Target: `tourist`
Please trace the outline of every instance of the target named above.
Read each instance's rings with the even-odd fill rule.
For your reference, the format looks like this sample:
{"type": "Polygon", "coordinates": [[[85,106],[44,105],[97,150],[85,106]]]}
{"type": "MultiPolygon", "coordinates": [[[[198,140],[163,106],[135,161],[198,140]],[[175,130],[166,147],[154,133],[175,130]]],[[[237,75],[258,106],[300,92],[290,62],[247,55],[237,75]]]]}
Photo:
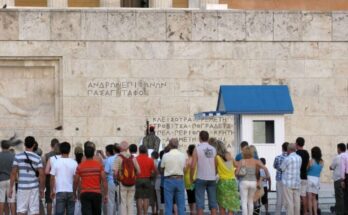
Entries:
{"type": "Polygon", "coordinates": [[[320,175],[323,168],[324,162],[322,159],[322,155],[321,150],[319,147],[313,147],[311,150],[311,157],[312,159],[310,160],[307,172],[308,183],[307,192],[308,204],[309,214],[312,215],[317,215],[318,203],[316,197],[318,194],[320,187],[320,175]]]}
{"type": "Polygon", "coordinates": [[[235,212],[240,210],[240,198],[238,190],[237,182],[235,176],[235,163],[231,155],[227,150],[223,142],[222,141],[211,138],[213,140],[209,140],[209,143],[215,147],[217,152],[216,161],[217,171],[219,178],[217,186],[217,200],[218,202],[220,215],[224,215],[227,214],[231,215],[235,212]]]}
{"type": "MultiPolygon", "coordinates": [[[[271,178],[268,176],[267,175],[264,169],[260,169],[260,174],[262,185],[262,189],[264,189],[264,194],[261,198],[261,204],[265,206],[265,209],[266,215],[269,215],[268,208],[269,210],[268,203],[268,194],[269,190],[271,187],[271,178]]],[[[260,160],[262,163],[262,164],[266,166],[266,159],[264,158],[260,158],[260,160]]]]}
{"type": "Polygon", "coordinates": [[[115,161],[114,168],[114,173],[119,183],[120,197],[120,207],[119,207],[121,215],[125,215],[134,214],[133,209],[133,203],[135,191],[136,174],[140,174],[139,166],[137,160],[128,151],[129,143],[123,140],[120,145],[120,151],[121,151],[119,155],[115,161]],[[126,170],[129,174],[124,174],[126,170]]]}
{"type": "Polygon", "coordinates": [[[104,170],[105,172],[108,185],[108,202],[105,210],[107,215],[113,215],[116,213],[116,209],[117,199],[116,197],[117,187],[114,180],[113,166],[115,161],[116,156],[115,153],[115,145],[111,144],[105,147],[105,152],[107,157],[104,161],[104,170]]]}
{"type": "MultiPolygon", "coordinates": [[[[341,168],[340,172],[341,180],[341,185],[344,190],[344,196],[345,208],[344,207],[345,214],[348,214],[348,206],[347,201],[348,203],[348,150],[345,151],[347,152],[343,153],[342,152],[341,161],[341,168]]],[[[347,149],[348,149],[348,143],[347,145],[347,149]]]]}
{"type": "Polygon", "coordinates": [[[162,150],[159,155],[160,159],[159,163],[158,164],[158,170],[161,178],[160,187],[160,203],[161,201],[160,215],[163,215],[164,205],[165,201],[164,200],[164,171],[161,170],[161,164],[163,156],[166,153],[164,152],[166,151],[162,150]]]}
{"type": "Polygon", "coordinates": [[[44,165],[46,177],[45,182],[45,199],[47,210],[47,215],[51,215],[52,213],[52,200],[50,194],[51,196],[50,179],[50,167],[51,165],[49,164],[48,171],[46,171],[47,165],[48,167],[49,160],[51,157],[56,156],[59,154],[59,146],[58,148],[59,143],[58,139],[54,138],[51,141],[50,145],[51,147],[51,151],[45,154],[44,157],[44,165]]]}
{"type": "Polygon", "coordinates": [[[58,159],[52,167],[50,172],[51,176],[51,198],[56,199],[55,206],[55,215],[74,215],[75,202],[76,196],[73,192],[73,184],[74,178],[76,171],[78,165],[76,161],[70,158],[69,157],[71,147],[68,142],[64,142],[59,145],[60,152],[62,157],[58,159]]]}
{"type": "Polygon", "coordinates": [[[102,210],[102,191],[104,197],[103,199],[104,203],[107,203],[107,198],[108,188],[102,163],[101,163],[93,158],[95,153],[95,149],[91,145],[86,145],[84,151],[85,157],[85,161],[82,161],[79,165],[77,169],[74,181],[74,193],[76,193],[78,184],[80,184],[80,199],[81,203],[82,215],[100,215],[102,210]]]}
{"type": "Polygon", "coordinates": [[[9,207],[12,215],[16,214],[15,201],[15,188],[13,185],[12,192],[13,194],[11,198],[9,197],[10,189],[10,179],[11,171],[15,155],[9,151],[10,145],[8,141],[4,139],[1,143],[0,162],[1,166],[0,177],[0,215],[4,214],[4,207],[9,207]]]}
{"type": "Polygon", "coordinates": [[[129,147],[129,152],[132,156],[133,154],[133,157],[137,157],[138,150],[138,146],[135,144],[130,144],[129,147]]]}
{"type": "MultiPolygon", "coordinates": [[[[192,163],[192,155],[195,148],[195,145],[191,144],[193,145],[189,145],[187,151],[186,150],[187,156],[184,173],[185,189],[186,187],[187,198],[190,211],[190,215],[194,215],[196,210],[195,209],[196,205],[194,184],[191,182],[190,177],[190,170],[192,163]]],[[[196,171],[195,169],[194,178],[195,179],[196,177],[196,171]]]]}
{"type": "Polygon", "coordinates": [[[333,172],[332,178],[334,182],[335,200],[335,210],[337,215],[343,215],[344,213],[344,191],[342,186],[341,185],[340,169],[341,165],[341,159],[342,155],[346,152],[346,145],[343,143],[339,143],[337,146],[337,151],[338,155],[335,156],[331,165],[330,166],[330,170],[334,171],[333,172]]]}
{"type": "Polygon", "coordinates": [[[280,168],[282,172],[282,183],[284,188],[283,192],[284,198],[284,203],[287,210],[287,215],[300,215],[300,200],[301,178],[300,176],[301,172],[301,168],[302,160],[300,156],[296,152],[296,144],[288,144],[288,155],[282,163],[280,168]]]}
{"type": "Polygon", "coordinates": [[[289,144],[288,142],[284,142],[282,145],[282,154],[277,156],[274,161],[273,167],[276,169],[276,202],[275,215],[280,215],[282,210],[282,208],[284,205],[283,191],[282,176],[282,172],[280,168],[281,165],[287,155],[287,148],[289,144]]]}
{"type": "Polygon", "coordinates": [[[164,187],[165,209],[165,215],[172,215],[173,207],[173,203],[174,199],[177,206],[177,210],[179,215],[185,215],[185,188],[183,176],[184,176],[185,161],[186,161],[185,155],[177,149],[179,145],[178,139],[173,138],[169,140],[169,145],[171,149],[168,153],[164,154],[163,159],[162,157],[161,167],[164,171],[164,187]]]}
{"type": "Polygon", "coordinates": [[[215,162],[216,152],[215,148],[211,146],[208,142],[209,138],[209,133],[206,131],[201,131],[199,134],[199,139],[200,143],[196,147],[193,153],[192,158],[192,163],[190,173],[190,180],[193,181],[194,173],[197,168],[197,177],[195,181],[195,194],[197,211],[197,215],[203,215],[203,213],[205,202],[205,191],[207,191],[209,208],[212,215],[217,214],[216,186],[216,167],[215,162]]]}
{"type": "Polygon", "coordinates": [[[157,171],[156,175],[154,176],[152,180],[153,197],[154,198],[150,199],[150,204],[152,208],[152,213],[154,214],[158,214],[161,207],[160,196],[160,192],[161,176],[159,173],[158,169],[158,165],[159,161],[158,162],[159,154],[159,153],[155,151],[154,150],[151,154],[151,158],[153,159],[154,165],[157,171]]]}
{"type": "Polygon", "coordinates": [[[242,208],[242,215],[252,215],[254,210],[254,196],[258,188],[257,183],[257,175],[260,173],[257,173],[257,169],[264,168],[268,177],[269,175],[267,168],[263,165],[261,161],[254,158],[255,153],[250,146],[243,147],[242,155],[243,159],[239,163],[236,172],[239,177],[240,185],[241,202],[242,208]]]}
{"type": "Polygon", "coordinates": [[[242,154],[243,148],[249,145],[247,141],[242,141],[240,144],[240,148],[241,152],[236,155],[235,160],[236,161],[238,162],[243,159],[242,154]]]}
{"type": "Polygon", "coordinates": [[[35,138],[31,136],[26,136],[24,143],[25,147],[25,151],[16,155],[13,164],[10,181],[10,193],[9,197],[11,200],[13,192],[15,180],[18,174],[18,188],[16,198],[17,196],[17,214],[40,214],[40,198],[44,198],[44,189],[45,185],[44,182],[45,178],[42,161],[40,156],[36,155],[33,151],[35,143],[35,138]]]}
{"type": "Polygon", "coordinates": [[[84,156],[83,151],[83,147],[82,149],[81,145],[77,145],[74,150],[75,160],[79,165],[81,163],[84,156]]]}
{"type": "Polygon", "coordinates": [[[305,151],[303,148],[305,143],[305,139],[301,137],[298,137],[296,140],[296,146],[297,150],[296,153],[300,156],[302,160],[301,171],[301,188],[300,190],[301,202],[303,206],[303,213],[307,215],[308,209],[307,188],[308,187],[307,174],[307,169],[309,161],[309,154],[306,149],[305,151]]]}
{"type": "Polygon", "coordinates": [[[154,151],[159,152],[162,150],[161,139],[156,135],[155,131],[155,127],[154,125],[150,125],[148,128],[147,132],[146,130],[146,135],[142,140],[140,145],[145,145],[148,150],[149,156],[149,158],[153,150],[154,151]]]}
{"type": "Polygon", "coordinates": [[[145,145],[141,145],[139,148],[139,154],[136,159],[140,168],[140,173],[137,175],[136,180],[136,185],[135,196],[137,208],[137,214],[140,215],[147,215],[149,204],[150,198],[151,200],[153,194],[152,190],[151,179],[152,176],[157,173],[157,169],[155,167],[154,162],[148,155],[147,147],[145,145]]]}

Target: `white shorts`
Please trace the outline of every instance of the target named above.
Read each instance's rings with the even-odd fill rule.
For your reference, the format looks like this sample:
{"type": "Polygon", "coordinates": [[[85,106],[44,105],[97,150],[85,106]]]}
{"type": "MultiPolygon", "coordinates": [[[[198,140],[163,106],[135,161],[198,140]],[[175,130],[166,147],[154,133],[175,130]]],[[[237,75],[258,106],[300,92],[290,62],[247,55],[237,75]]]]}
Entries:
{"type": "Polygon", "coordinates": [[[305,197],[307,194],[308,181],[306,180],[301,180],[301,181],[300,196],[303,197],[305,197]]]}
{"type": "Polygon", "coordinates": [[[8,198],[9,193],[10,189],[10,180],[5,180],[7,181],[0,181],[0,203],[4,203],[6,202],[11,203],[15,203],[15,197],[16,195],[15,190],[15,186],[13,186],[12,198],[8,198]]]}
{"type": "Polygon", "coordinates": [[[307,192],[310,193],[318,194],[318,193],[320,189],[320,182],[319,177],[308,176],[308,183],[307,192]]]}
{"type": "Polygon", "coordinates": [[[19,189],[17,192],[17,213],[27,213],[28,215],[35,214],[39,214],[40,212],[40,203],[39,192],[39,188],[34,188],[36,189],[31,189],[27,190],[19,189]]]}

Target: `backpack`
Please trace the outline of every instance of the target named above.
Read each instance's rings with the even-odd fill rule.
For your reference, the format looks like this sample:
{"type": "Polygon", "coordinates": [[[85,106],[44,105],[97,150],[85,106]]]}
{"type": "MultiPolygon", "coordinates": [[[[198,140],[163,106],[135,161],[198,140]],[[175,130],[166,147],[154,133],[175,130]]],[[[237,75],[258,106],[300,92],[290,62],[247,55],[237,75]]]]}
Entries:
{"type": "Polygon", "coordinates": [[[128,158],[120,154],[121,155],[119,155],[122,160],[120,169],[119,170],[117,175],[117,179],[122,185],[127,186],[131,186],[135,185],[136,179],[136,173],[132,155],[128,158]]]}

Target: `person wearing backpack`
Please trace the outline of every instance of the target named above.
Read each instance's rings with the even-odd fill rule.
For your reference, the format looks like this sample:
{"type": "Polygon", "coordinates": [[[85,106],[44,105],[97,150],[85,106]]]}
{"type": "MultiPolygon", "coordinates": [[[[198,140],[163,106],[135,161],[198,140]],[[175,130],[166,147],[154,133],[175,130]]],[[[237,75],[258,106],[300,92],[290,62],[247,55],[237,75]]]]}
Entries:
{"type": "Polygon", "coordinates": [[[133,214],[133,203],[135,192],[136,175],[140,173],[140,169],[137,161],[135,157],[128,152],[129,145],[127,141],[122,141],[120,145],[120,150],[121,152],[115,160],[114,171],[114,175],[119,183],[119,187],[120,199],[119,203],[120,205],[119,210],[120,208],[121,215],[128,215],[133,214]]]}

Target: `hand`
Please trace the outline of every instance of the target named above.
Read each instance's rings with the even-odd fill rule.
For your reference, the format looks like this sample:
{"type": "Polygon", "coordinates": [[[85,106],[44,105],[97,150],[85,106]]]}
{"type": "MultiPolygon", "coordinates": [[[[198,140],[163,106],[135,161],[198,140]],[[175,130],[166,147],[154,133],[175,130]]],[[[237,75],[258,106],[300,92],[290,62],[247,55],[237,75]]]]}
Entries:
{"type": "Polygon", "coordinates": [[[50,195],[51,199],[55,199],[56,194],[55,193],[53,190],[50,195]]]}
{"type": "Polygon", "coordinates": [[[9,196],[7,197],[11,199],[13,194],[13,190],[11,188],[9,194],[9,196]]]}
{"type": "Polygon", "coordinates": [[[73,195],[73,201],[76,201],[77,200],[77,196],[75,192],[73,195]]]}
{"type": "Polygon", "coordinates": [[[341,182],[341,185],[344,190],[346,187],[345,188],[345,183],[343,179],[341,182]]]}
{"type": "Polygon", "coordinates": [[[103,198],[104,204],[106,204],[108,203],[108,196],[106,195],[104,195],[104,200],[103,198]]]}
{"type": "Polygon", "coordinates": [[[40,197],[41,199],[45,197],[44,192],[44,190],[40,190],[40,197]]]}

